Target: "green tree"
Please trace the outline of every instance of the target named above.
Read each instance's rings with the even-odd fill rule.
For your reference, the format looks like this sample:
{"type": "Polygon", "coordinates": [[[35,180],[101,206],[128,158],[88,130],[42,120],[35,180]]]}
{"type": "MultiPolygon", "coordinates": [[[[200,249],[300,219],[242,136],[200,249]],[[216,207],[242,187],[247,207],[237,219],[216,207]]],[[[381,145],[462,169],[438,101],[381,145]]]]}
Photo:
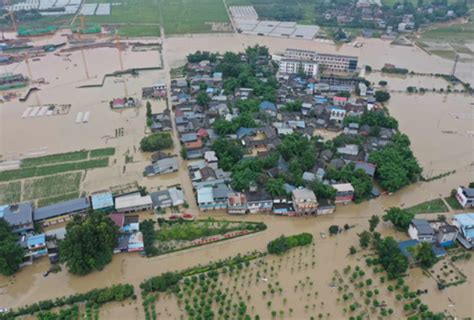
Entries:
{"type": "Polygon", "coordinates": [[[392,207],[385,211],[387,213],[382,217],[384,221],[389,221],[398,229],[402,231],[406,231],[408,228],[412,219],[414,218],[414,214],[406,210],[400,209],[402,208],[392,207]]]}
{"type": "Polygon", "coordinates": [[[330,235],[338,234],[340,229],[339,226],[335,225],[331,225],[329,228],[329,231],[330,235]]]}
{"type": "Polygon", "coordinates": [[[377,226],[379,224],[380,220],[379,216],[373,214],[369,220],[369,228],[370,232],[373,232],[377,226]]]}
{"type": "Polygon", "coordinates": [[[118,227],[113,223],[111,219],[104,214],[99,212],[89,212],[85,217],[75,216],[73,220],[67,224],[66,229],[67,233],[65,238],[59,245],[60,258],[62,262],[66,263],[68,270],[72,273],[80,275],[84,275],[96,270],[101,270],[112,260],[113,250],[117,242],[118,236],[118,227]]]}
{"type": "Polygon", "coordinates": [[[242,158],[243,154],[243,149],[239,142],[233,140],[229,140],[222,138],[218,138],[212,145],[212,150],[216,152],[216,156],[218,157],[219,161],[219,167],[226,171],[230,171],[238,161],[242,158]]]}
{"type": "Polygon", "coordinates": [[[310,183],[310,185],[311,191],[312,189],[318,199],[327,199],[334,200],[336,196],[336,189],[330,185],[322,183],[322,182],[316,180],[310,183]]]}
{"type": "Polygon", "coordinates": [[[436,255],[433,251],[432,247],[429,243],[425,242],[421,242],[415,249],[414,259],[424,268],[431,268],[437,261],[436,255]]]}
{"type": "Polygon", "coordinates": [[[399,278],[408,269],[409,263],[407,257],[402,254],[399,248],[396,240],[391,237],[386,237],[377,243],[376,248],[379,257],[379,261],[387,273],[389,279],[399,278]]]}
{"type": "Polygon", "coordinates": [[[269,194],[273,196],[273,197],[284,196],[286,195],[286,192],[284,188],[284,180],[280,178],[276,179],[271,178],[267,181],[265,185],[266,190],[269,194]]]}
{"type": "Polygon", "coordinates": [[[0,218],[0,274],[5,276],[9,276],[15,273],[19,268],[19,266],[22,261],[24,255],[24,251],[18,243],[17,238],[13,233],[8,223],[2,218],[0,218]]]}
{"type": "Polygon", "coordinates": [[[148,101],[147,100],[146,107],[146,116],[147,118],[151,118],[152,116],[152,107],[150,102],[148,101]]]}
{"type": "Polygon", "coordinates": [[[349,250],[350,255],[355,255],[357,253],[357,249],[353,246],[351,246],[349,250]]]}
{"type": "Polygon", "coordinates": [[[203,91],[199,92],[196,98],[196,102],[201,106],[207,106],[208,104],[211,100],[207,93],[203,91]]]}
{"type": "Polygon", "coordinates": [[[359,239],[359,243],[362,248],[368,248],[371,238],[371,234],[367,231],[365,230],[359,234],[358,235],[359,239]]]}
{"type": "Polygon", "coordinates": [[[142,151],[146,152],[150,152],[157,151],[170,148],[173,146],[173,141],[170,134],[168,133],[154,133],[150,135],[143,138],[140,142],[140,147],[142,151]]]}

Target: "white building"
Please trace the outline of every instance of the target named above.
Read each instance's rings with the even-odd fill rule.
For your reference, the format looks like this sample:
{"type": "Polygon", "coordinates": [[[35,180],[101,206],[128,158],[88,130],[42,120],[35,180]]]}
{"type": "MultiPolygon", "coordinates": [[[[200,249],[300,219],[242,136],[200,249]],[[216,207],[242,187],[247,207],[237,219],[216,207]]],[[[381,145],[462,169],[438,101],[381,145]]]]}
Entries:
{"type": "Polygon", "coordinates": [[[303,50],[297,49],[287,49],[284,54],[284,59],[287,59],[299,61],[310,61],[318,63],[320,70],[321,68],[325,71],[334,72],[357,72],[358,57],[353,56],[349,56],[330,54],[319,53],[314,51],[303,50]]]}
{"type": "Polygon", "coordinates": [[[467,208],[474,207],[474,188],[468,188],[461,186],[459,188],[458,186],[456,197],[458,201],[463,208],[467,208]]]}
{"type": "Polygon", "coordinates": [[[433,229],[430,225],[428,221],[421,219],[412,219],[408,229],[408,233],[411,239],[422,241],[429,242],[431,243],[435,241],[435,233],[433,229]]]}
{"type": "Polygon", "coordinates": [[[303,71],[307,75],[311,77],[316,77],[318,73],[318,62],[289,59],[284,58],[279,61],[279,72],[282,74],[297,74],[303,71]]]}
{"type": "Polygon", "coordinates": [[[115,208],[118,213],[130,213],[142,211],[151,210],[153,206],[153,203],[151,198],[149,195],[143,196],[138,192],[131,194],[117,197],[115,200],[115,208]]]}

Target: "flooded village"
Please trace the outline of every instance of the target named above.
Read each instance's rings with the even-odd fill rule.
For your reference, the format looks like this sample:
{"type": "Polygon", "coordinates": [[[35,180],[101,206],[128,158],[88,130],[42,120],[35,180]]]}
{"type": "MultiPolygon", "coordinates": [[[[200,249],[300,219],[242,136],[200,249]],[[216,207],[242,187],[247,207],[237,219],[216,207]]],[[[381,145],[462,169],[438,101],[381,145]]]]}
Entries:
{"type": "MultiPolygon", "coordinates": [[[[129,283],[135,294],[90,305],[86,298],[78,301],[80,312],[92,312],[100,319],[198,319],[193,312],[202,312],[204,319],[356,319],[387,317],[393,319],[472,318],[473,260],[469,248],[473,245],[473,98],[470,86],[474,85],[471,62],[460,61],[453,70],[453,62],[431,54],[416,46],[394,46],[388,40],[356,39],[364,45],[231,33],[129,39],[106,35],[72,40],[71,31],[61,30],[52,35],[28,38],[28,46],[44,48],[45,45],[66,43],[50,51],[20,51],[12,56],[15,61],[0,66],[3,75],[22,75],[27,83],[3,88],[0,95],[0,216],[11,223],[25,253],[21,267],[13,276],[0,275],[0,309],[13,312],[12,317],[35,318],[30,312],[14,315],[15,311],[38,302],[129,283]],[[110,262],[83,275],[67,270],[72,266],[61,259],[61,242],[69,236],[65,226],[92,209],[109,218],[117,233],[110,262]],[[411,265],[392,281],[376,244],[392,236],[411,265]],[[312,243],[292,248],[281,254],[267,253],[267,244],[283,235],[311,234],[312,243]],[[437,263],[428,267],[420,267],[416,251],[426,242],[433,248],[437,263]],[[400,227],[387,211],[395,207],[411,218],[400,227]],[[371,228],[371,245],[363,247],[361,235],[371,228]],[[180,276],[177,281],[156,279],[167,272],[180,276]],[[381,71],[395,67],[411,71],[408,75],[381,71]],[[26,212],[26,221],[15,220],[15,211],[26,212]],[[169,290],[161,290],[160,281],[169,281],[169,290]],[[205,317],[204,305],[214,312],[205,317]],[[378,217],[373,229],[369,220],[378,217]],[[224,261],[218,268],[210,262],[224,261]],[[211,302],[202,293],[208,291],[211,302]]],[[[46,310],[57,312],[70,308],[67,304],[50,306],[46,310]]]]}

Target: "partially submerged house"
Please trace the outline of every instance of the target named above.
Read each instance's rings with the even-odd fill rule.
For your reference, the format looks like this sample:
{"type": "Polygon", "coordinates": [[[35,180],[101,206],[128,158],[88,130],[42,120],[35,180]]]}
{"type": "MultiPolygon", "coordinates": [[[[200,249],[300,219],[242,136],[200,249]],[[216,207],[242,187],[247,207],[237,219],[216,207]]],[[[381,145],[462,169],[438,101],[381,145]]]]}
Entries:
{"type": "Polygon", "coordinates": [[[25,233],[34,230],[33,215],[33,209],[32,204],[28,202],[23,203],[0,206],[0,218],[3,218],[11,227],[13,232],[18,233],[25,233]]]}
{"type": "Polygon", "coordinates": [[[34,210],[34,218],[35,222],[41,222],[43,226],[47,226],[56,224],[66,222],[70,220],[76,215],[83,214],[87,212],[91,207],[90,200],[86,197],[74,199],[39,208],[34,210]]]}

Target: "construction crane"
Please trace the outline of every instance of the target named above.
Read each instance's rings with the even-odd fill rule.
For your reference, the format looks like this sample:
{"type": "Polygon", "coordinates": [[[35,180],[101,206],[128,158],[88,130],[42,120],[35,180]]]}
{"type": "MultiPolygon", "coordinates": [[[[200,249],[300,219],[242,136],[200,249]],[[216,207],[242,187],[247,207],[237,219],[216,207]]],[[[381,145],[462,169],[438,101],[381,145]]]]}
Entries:
{"type": "Polygon", "coordinates": [[[15,31],[15,33],[18,33],[18,29],[14,15],[14,12],[12,11],[8,11],[7,15],[9,15],[12,23],[12,25],[15,31]]]}
{"type": "MultiPolygon", "coordinates": [[[[28,74],[30,81],[33,81],[33,78],[31,68],[29,61],[29,54],[27,51],[24,56],[25,59],[25,63],[27,67],[28,74]]],[[[38,106],[41,105],[39,97],[36,91],[34,92],[36,103],[38,106]]]]}
{"type": "MultiPolygon", "coordinates": [[[[116,47],[118,51],[120,66],[120,71],[124,71],[123,65],[122,52],[120,42],[120,38],[118,34],[116,34],[115,37],[116,47]]],[[[126,79],[124,78],[123,80],[125,93],[125,97],[128,97],[128,91],[126,83],[126,79]]]]}
{"type": "MultiPolygon", "coordinates": [[[[84,29],[85,31],[85,18],[82,14],[80,17],[80,26],[77,30],[79,40],[80,38],[81,40],[81,33],[84,29]]],[[[81,48],[81,54],[85,70],[87,81],[90,78],[86,61],[84,50],[85,49],[81,48]]]]}

